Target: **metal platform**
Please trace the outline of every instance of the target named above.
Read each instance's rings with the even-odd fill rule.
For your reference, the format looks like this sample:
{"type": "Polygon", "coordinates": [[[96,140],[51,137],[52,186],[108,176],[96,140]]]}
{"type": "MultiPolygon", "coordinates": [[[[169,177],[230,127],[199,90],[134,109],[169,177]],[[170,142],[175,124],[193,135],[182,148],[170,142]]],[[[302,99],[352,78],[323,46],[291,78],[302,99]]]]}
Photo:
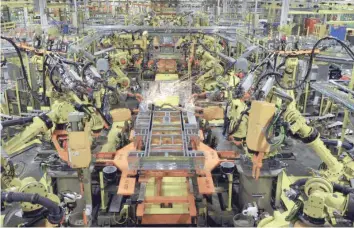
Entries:
{"type": "Polygon", "coordinates": [[[340,91],[341,88],[337,86],[337,85],[330,82],[318,82],[311,84],[311,87],[318,92],[332,99],[338,104],[346,108],[350,111],[354,111],[354,100],[349,98],[349,96],[347,93],[340,91]]]}
{"type": "Polygon", "coordinates": [[[201,151],[196,151],[192,149],[193,140],[199,140],[199,129],[194,115],[190,115],[179,111],[169,110],[152,110],[154,111],[140,112],[137,117],[135,128],[135,138],[143,141],[143,148],[139,151],[134,151],[130,152],[128,157],[129,169],[138,170],[187,170],[202,169],[204,166],[204,153],[201,151]]]}

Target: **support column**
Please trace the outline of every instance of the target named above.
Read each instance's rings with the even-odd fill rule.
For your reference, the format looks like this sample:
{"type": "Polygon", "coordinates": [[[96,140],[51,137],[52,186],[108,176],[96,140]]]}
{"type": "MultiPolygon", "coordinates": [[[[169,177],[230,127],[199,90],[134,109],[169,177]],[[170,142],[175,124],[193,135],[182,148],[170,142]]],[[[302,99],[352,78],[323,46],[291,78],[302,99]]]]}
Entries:
{"type": "Polygon", "coordinates": [[[253,13],[257,14],[258,4],[258,0],[255,0],[255,12],[253,13]]]}
{"type": "Polygon", "coordinates": [[[39,0],[39,6],[40,14],[41,26],[44,31],[46,31],[47,26],[48,28],[48,23],[47,16],[45,11],[46,7],[46,0],[39,0]]]}
{"type": "Polygon", "coordinates": [[[245,20],[247,15],[246,11],[247,13],[247,1],[245,0],[243,0],[242,5],[242,13],[243,11],[242,15],[242,19],[245,20]]]}
{"type": "MultiPolygon", "coordinates": [[[[116,11],[116,7],[115,0],[113,0],[112,7],[112,16],[115,17],[116,16],[116,12],[114,11],[116,11]]],[[[148,11],[148,10],[147,9],[147,11],[148,11]]]]}
{"type": "Polygon", "coordinates": [[[107,0],[105,0],[106,8],[106,13],[110,12],[109,11],[109,1],[107,0]]]}
{"type": "Polygon", "coordinates": [[[289,13],[289,5],[290,1],[288,0],[283,0],[282,3],[281,17],[280,20],[280,26],[287,25],[287,21],[289,13]]]}
{"type": "Polygon", "coordinates": [[[84,0],[84,17],[87,21],[89,18],[89,13],[88,4],[88,0],[84,0]]]}
{"type": "Polygon", "coordinates": [[[72,24],[74,28],[78,28],[78,20],[77,5],[77,1],[75,0],[73,1],[74,5],[74,11],[72,17],[72,24]]]}
{"type": "Polygon", "coordinates": [[[27,28],[28,20],[28,11],[27,7],[25,7],[23,8],[24,18],[24,27],[27,28]]]}

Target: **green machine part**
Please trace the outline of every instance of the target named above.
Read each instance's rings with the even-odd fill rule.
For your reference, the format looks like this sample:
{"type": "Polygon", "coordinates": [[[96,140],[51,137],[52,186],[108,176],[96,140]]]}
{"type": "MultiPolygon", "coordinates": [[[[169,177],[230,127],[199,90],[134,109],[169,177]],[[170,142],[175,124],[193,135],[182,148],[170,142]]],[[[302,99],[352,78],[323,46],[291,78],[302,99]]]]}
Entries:
{"type": "MultiPolygon", "coordinates": [[[[14,178],[9,184],[5,190],[5,191],[14,192],[18,192],[35,194],[36,193],[53,201],[58,203],[60,202],[59,197],[51,193],[45,181],[45,177],[40,179],[42,180],[38,181],[32,177],[27,177],[21,180],[17,178],[14,178]]],[[[38,204],[33,204],[29,202],[21,202],[21,207],[24,212],[28,212],[36,210],[41,208],[42,206],[38,204]]]]}
{"type": "Polygon", "coordinates": [[[128,66],[128,62],[132,59],[128,52],[119,52],[114,54],[113,54],[109,57],[111,58],[110,63],[112,65],[111,69],[116,75],[117,76],[112,76],[108,79],[108,83],[110,86],[115,87],[119,84],[121,86],[119,87],[128,88],[130,84],[130,80],[128,76],[124,73],[122,69],[126,68],[128,66]]]}
{"type": "Polygon", "coordinates": [[[50,112],[45,115],[45,120],[42,116],[33,118],[33,122],[28,126],[24,130],[13,137],[2,145],[4,150],[10,155],[20,151],[26,148],[34,143],[40,143],[40,141],[32,141],[38,135],[46,132],[53,126],[53,122],[57,124],[60,123],[65,123],[68,121],[67,118],[69,113],[75,111],[74,107],[70,103],[63,101],[65,102],[58,102],[53,104],[51,112],[50,112]]]}
{"type": "Polygon", "coordinates": [[[340,215],[344,215],[348,206],[347,202],[350,200],[347,198],[352,196],[348,195],[344,195],[338,192],[334,192],[332,183],[328,180],[324,178],[320,177],[315,177],[308,180],[305,185],[304,191],[308,198],[304,203],[303,213],[308,216],[315,219],[323,219],[328,218],[331,222],[335,224],[335,213],[339,213],[340,215]]]}
{"type": "Polygon", "coordinates": [[[39,117],[34,117],[33,119],[33,123],[26,127],[23,131],[19,133],[8,141],[4,143],[3,144],[2,146],[6,153],[10,155],[20,151],[26,148],[34,143],[40,143],[40,141],[30,141],[35,137],[41,133],[45,133],[49,129],[45,122],[39,117]]]}
{"type": "MultiPolygon", "coordinates": [[[[32,123],[28,126],[21,132],[16,135],[6,142],[2,143],[3,149],[10,155],[20,151],[35,143],[40,143],[40,140],[33,140],[36,136],[42,133],[45,133],[51,128],[55,125],[68,123],[68,119],[69,113],[74,112],[75,110],[74,106],[67,100],[71,100],[79,104],[89,104],[88,101],[83,101],[77,97],[74,93],[70,93],[65,96],[53,101],[51,107],[51,111],[44,115],[38,117],[34,117],[32,123]]],[[[102,129],[104,125],[104,121],[97,111],[93,107],[89,106],[85,108],[87,112],[90,116],[89,120],[90,122],[90,126],[93,131],[102,129]]]]}
{"type": "Polygon", "coordinates": [[[338,182],[340,178],[343,174],[343,164],[341,163],[332,155],[330,150],[325,146],[318,133],[315,129],[307,125],[306,120],[296,108],[293,101],[287,108],[283,115],[286,122],[290,123],[290,130],[293,134],[297,134],[309,147],[313,149],[320,158],[327,166],[326,170],[321,171],[322,175],[332,181],[338,182]]]}
{"type": "Polygon", "coordinates": [[[113,87],[115,87],[119,84],[120,86],[124,88],[128,88],[130,84],[130,80],[125,74],[118,66],[115,66],[110,69],[117,74],[117,77],[110,77],[108,80],[108,84],[113,87]]]}
{"type": "Polygon", "coordinates": [[[214,52],[220,52],[223,48],[217,39],[212,36],[206,35],[204,36],[203,37],[203,42],[209,49],[210,50],[214,52]]]}
{"type": "Polygon", "coordinates": [[[248,107],[245,102],[240,99],[233,99],[231,103],[230,109],[228,113],[228,116],[230,120],[229,132],[233,138],[244,139],[247,135],[248,119],[248,115],[243,114],[247,109],[248,107]]]}
{"type": "Polygon", "coordinates": [[[196,82],[196,84],[200,87],[202,91],[212,91],[216,89],[218,84],[214,77],[214,70],[212,69],[210,70],[201,76],[200,76],[196,82]]]}
{"type": "Polygon", "coordinates": [[[205,51],[202,47],[198,47],[196,53],[197,56],[201,58],[200,65],[203,70],[207,71],[206,73],[199,77],[196,83],[202,90],[207,91],[211,91],[217,88],[219,83],[216,79],[218,75],[219,76],[224,72],[224,68],[220,65],[219,60],[211,55],[209,52],[205,51]]]}
{"type": "Polygon", "coordinates": [[[257,227],[289,227],[290,224],[287,220],[286,222],[286,218],[288,214],[288,212],[281,213],[280,211],[274,211],[273,216],[269,216],[263,219],[258,223],[257,227]]]}
{"type": "MultiPolygon", "coordinates": [[[[72,103],[67,102],[69,101],[81,105],[84,110],[85,114],[89,114],[85,117],[89,119],[90,125],[91,130],[95,131],[100,130],[104,127],[104,120],[96,110],[91,104],[91,103],[86,96],[81,99],[74,93],[73,92],[69,92],[55,101],[54,102],[52,106],[52,110],[58,110],[60,111],[55,113],[57,113],[54,118],[54,122],[57,124],[58,123],[67,123],[68,119],[69,113],[74,112],[75,112],[75,109],[72,103]]],[[[97,94],[93,97],[98,96],[102,95],[102,91],[98,91],[97,94]]]]}
{"type": "Polygon", "coordinates": [[[116,151],[116,147],[118,143],[119,145],[120,140],[118,136],[119,133],[121,133],[125,125],[125,122],[114,122],[112,125],[111,129],[108,134],[107,139],[107,141],[103,146],[101,150],[101,152],[111,152],[116,151]]]}
{"type": "MultiPolygon", "coordinates": [[[[299,223],[306,227],[310,226],[311,228],[312,221],[320,222],[324,225],[329,222],[333,225],[337,225],[338,216],[345,216],[348,212],[351,214],[353,213],[351,209],[353,202],[353,193],[344,195],[342,192],[335,192],[333,185],[329,180],[321,177],[309,177],[304,184],[304,192],[305,196],[301,196],[295,205],[291,208],[287,207],[288,210],[282,213],[279,211],[275,211],[273,216],[269,216],[263,219],[259,222],[258,227],[289,227],[290,223],[298,224],[299,223]],[[303,215],[302,219],[298,218],[303,215]],[[304,224],[304,220],[308,220],[304,224]]],[[[288,192],[284,188],[283,191],[288,192]]]]}

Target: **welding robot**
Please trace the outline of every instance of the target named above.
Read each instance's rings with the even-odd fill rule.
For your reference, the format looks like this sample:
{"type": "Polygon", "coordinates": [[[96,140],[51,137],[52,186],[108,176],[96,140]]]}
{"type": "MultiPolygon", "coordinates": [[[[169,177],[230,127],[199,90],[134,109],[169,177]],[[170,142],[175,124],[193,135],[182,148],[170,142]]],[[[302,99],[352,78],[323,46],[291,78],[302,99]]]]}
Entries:
{"type": "MultiPolygon", "coordinates": [[[[53,132],[52,138],[56,143],[60,136],[60,132],[64,129],[62,129],[68,121],[68,114],[76,109],[82,110],[90,116],[91,129],[96,132],[102,130],[105,124],[107,124],[98,109],[91,105],[87,97],[89,91],[87,85],[70,66],[64,63],[58,63],[52,68],[49,77],[55,92],[50,92],[51,107],[51,111],[36,117],[28,117],[7,121],[2,123],[2,127],[32,123],[24,130],[6,142],[2,144],[3,148],[11,155],[29,146],[29,142],[31,145],[31,140],[39,134],[44,133],[55,127],[56,131],[53,132]],[[56,69],[59,74],[55,73],[56,69]],[[82,95],[86,95],[81,99],[82,95]]],[[[60,144],[55,143],[56,147],[60,144]]]]}
{"type": "MultiPolygon", "coordinates": [[[[242,157],[237,163],[237,167],[240,174],[240,182],[243,187],[240,194],[246,196],[251,191],[255,196],[258,190],[263,190],[263,197],[266,201],[256,200],[258,207],[265,208],[267,212],[272,210],[265,196],[266,189],[272,185],[271,181],[274,176],[278,177],[278,188],[286,193],[278,193],[285,204],[287,212],[274,211],[274,216],[267,216],[258,223],[259,227],[289,226],[290,222],[303,226],[314,226],[329,224],[333,225],[340,224],[348,224],[352,219],[352,190],[348,185],[353,177],[354,162],[348,154],[340,161],[332,155],[330,150],[325,145],[316,129],[307,125],[305,119],[297,109],[292,89],[286,92],[279,88],[273,86],[275,78],[269,78],[261,91],[261,100],[252,100],[249,112],[248,129],[246,135],[247,155],[242,157]],[[326,165],[326,169],[316,172],[314,177],[310,177],[286,184],[282,164],[273,159],[277,153],[276,149],[284,138],[274,141],[274,131],[284,135],[287,130],[290,136],[301,141],[313,149],[320,158],[326,165]],[[251,176],[259,180],[255,181],[250,180],[251,176]],[[280,104],[277,111],[275,103],[280,104]]],[[[297,63],[297,58],[287,58],[282,80],[285,84],[292,76],[297,63]]],[[[240,203],[245,204],[246,200],[240,203]]]]}

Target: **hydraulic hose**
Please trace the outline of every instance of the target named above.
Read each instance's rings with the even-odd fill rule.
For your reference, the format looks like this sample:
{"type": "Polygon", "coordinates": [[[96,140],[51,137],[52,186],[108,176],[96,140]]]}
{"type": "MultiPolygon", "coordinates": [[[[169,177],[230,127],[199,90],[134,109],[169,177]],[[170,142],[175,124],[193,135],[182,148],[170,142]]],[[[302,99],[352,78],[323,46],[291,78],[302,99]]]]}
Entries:
{"type": "Polygon", "coordinates": [[[295,187],[300,188],[298,187],[304,186],[308,179],[309,178],[303,178],[296,180],[292,185],[291,183],[291,187],[295,187]]]}
{"type": "Polygon", "coordinates": [[[259,78],[255,84],[254,87],[254,91],[257,91],[261,81],[266,78],[267,78],[271,76],[275,76],[275,78],[280,77],[282,77],[282,75],[276,72],[271,72],[267,73],[259,77],[259,78]]]}
{"type": "MultiPolygon", "coordinates": [[[[255,91],[258,87],[258,86],[262,79],[263,79],[270,76],[275,76],[276,83],[277,83],[279,87],[285,90],[294,90],[300,88],[308,79],[311,74],[311,71],[316,49],[319,44],[324,40],[333,40],[339,43],[346,51],[351,58],[354,59],[354,52],[342,41],[336,38],[332,37],[324,37],[317,41],[313,47],[311,52],[308,66],[306,72],[305,76],[300,83],[291,87],[287,87],[281,84],[280,79],[284,76],[276,72],[271,72],[261,76],[257,82],[256,81],[255,91]]],[[[283,63],[281,63],[276,69],[277,71],[281,67],[283,63]]]]}
{"type": "Polygon", "coordinates": [[[280,112],[272,119],[270,124],[266,127],[265,134],[266,141],[272,146],[277,146],[281,145],[281,144],[285,139],[285,130],[284,126],[280,126],[280,129],[281,137],[278,141],[274,142],[270,136],[271,131],[274,135],[273,130],[273,129],[281,115],[283,114],[284,110],[283,110],[280,112]]]}
{"type": "Polygon", "coordinates": [[[50,71],[49,76],[50,82],[51,82],[53,86],[56,91],[62,92],[62,90],[59,85],[57,85],[54,81],[53,77],[55,70],[59,67],[61,66],[58,64],[56,64],[50,71]]]}
{"type": "Polygon", "coordinates": [[[66,64],[71,65],[73,65],[74,66],[76,71],[78,72],[76,73],[80,73],[80,71],[79,66],[81,66],[77,63],[73,61],[66,59],[61,59],[59,60],[66,64]]]}
{"type": "Polygon", "coordinates": [[[82,69],[82,78],[85,79],[86,75],[85,77],[85,73],[86,69],[92,65],[94,64],[91,62],[87,62],[82,69]]]}
{"type": "Polygon", "coordinates": [[[96,60],[96,57],[87,51],[83,51],[83,53],[84,57],[85,57],[89,60],[93,62],[96,60]]]}
{"type": "Polygon", "coordinates": [[[322,139],[322,140],[326,146],[340,146],[344,149],[349,152],[354,152],[354,145],[348,142],[344,142],[342,143],[341,141],[337,140],[322,139]]]}
{"type": "Polygon", "coordinates": [[[238,120],[231,131],[231,132],[228,133],[228,137],[230,137],[232,135],[236,133],[240,126],[242,122],[243,118],[244,115],[248,114],[248,110],[249,111],[251,107],[250,106],[248,107],[243,111],[242,111],[238,120]]]}
{"type": "Polygon", "coordinates": [[[35,117],[24,117],[22,118],[14,119],[12,120],[2,121],[1,124],[3,128],[4,128],[17,125],[24,125],[24,124],[33,122],[33,118],[35,117]]]}
{"type": "Polygon", "coordinates": [[[41,205],[48,210],[49,213],[47,217],[48,221],[53,224],[60,224],[63,220],[65,213],[63,208],[53,201],[47,198],[43,197],[36,193],[34,194],[27,193],[9,192],[1,192],[1,201],[4,202],[10,203],[15,202],[28,202],[33,204],[37,204],[41,205]]]}
{"type": "MultiPolygon", "coordinates": [[[[352,193],[354,193],[354,188],[352,188],[348,186],[344,186],[339,184],[333,183],[333,191],[335,192],[339,192],[344,194],[345,195],[352,193]]],[[[292,184],[290,186],[291,188],[296,187],[294,188],[299,188],[305,185],[307,181],[310,178],[302,178],[297,180],[292,184]]]]}
{"type": "Polygon", "coordinates": [[[354,188],[348,187],[350,186],[344,186],[339,184],[333,183],[333,191],[335,192],[339,192],[345,194],[343,195],[347,195],[351,193],[354,193],[354,188]]]}
{"type": "Polygon", "coordinates": [[[98,107],[97,109],[94,105],[88,104],[78,104],[78,103],[74,105],[75,109],[79,111],[84,112],[90,116],[91,114],[88,108],[91,107],[95,109],[102,118],[107,124],[109,126],[113,125],[112,124],[106,117],[98,107]]]}

